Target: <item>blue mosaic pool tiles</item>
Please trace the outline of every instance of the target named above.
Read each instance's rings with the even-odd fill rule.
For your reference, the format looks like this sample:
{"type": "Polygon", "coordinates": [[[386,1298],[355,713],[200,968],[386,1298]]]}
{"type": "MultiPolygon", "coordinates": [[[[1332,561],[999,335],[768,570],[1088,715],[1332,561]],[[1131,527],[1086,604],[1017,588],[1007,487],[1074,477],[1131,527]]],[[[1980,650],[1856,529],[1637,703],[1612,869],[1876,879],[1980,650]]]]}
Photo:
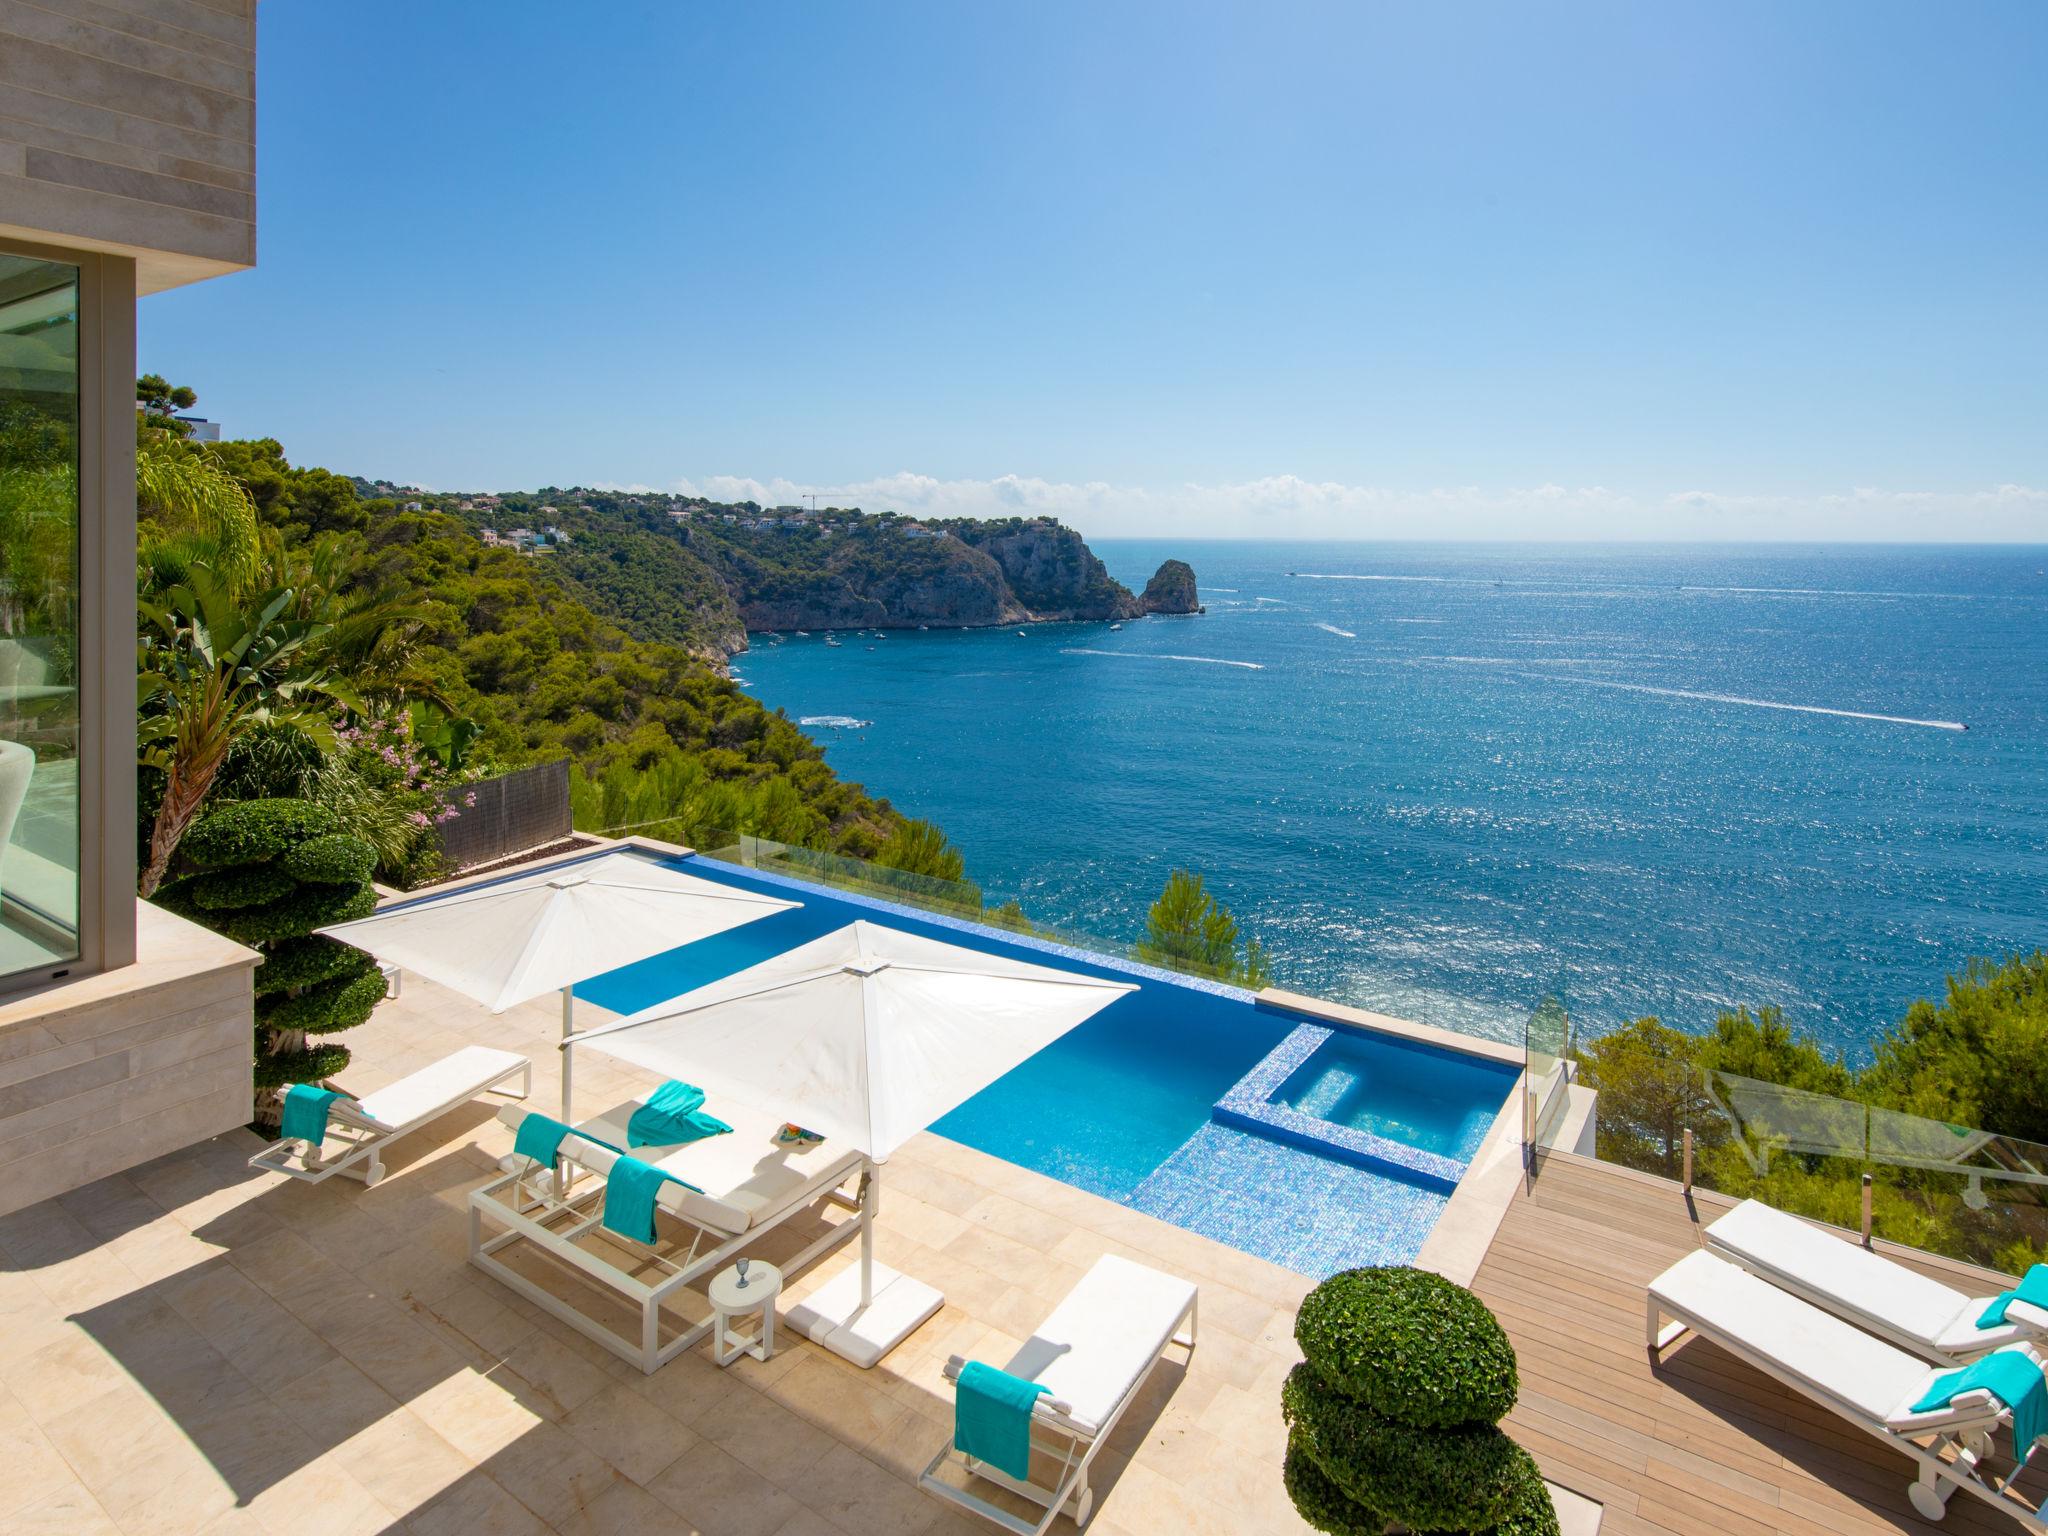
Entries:
{"type": "Polygon", "coordinates": [[[1216,1121],[1379,1171],[1426,1183],[1448,1194],[1464,1175],[1465,1163],[1322,1119],[1271,1098],[1334,1032],[1331,1028],[1306,1023],[1299,1026],[1218,1101],[1211,1114],[1216,1121]]]}
{"type": "Polygon", "coordinates": [[[1369,1175],[1318,1152],[1213,1122],[1200,1130],[1137,1188],[1128,1203],[1136,1209],[1318,1280],[1357,1266],[1413,1263],[1449,1196],[1408,1178],[1383,1173],[1369,1175]]]}

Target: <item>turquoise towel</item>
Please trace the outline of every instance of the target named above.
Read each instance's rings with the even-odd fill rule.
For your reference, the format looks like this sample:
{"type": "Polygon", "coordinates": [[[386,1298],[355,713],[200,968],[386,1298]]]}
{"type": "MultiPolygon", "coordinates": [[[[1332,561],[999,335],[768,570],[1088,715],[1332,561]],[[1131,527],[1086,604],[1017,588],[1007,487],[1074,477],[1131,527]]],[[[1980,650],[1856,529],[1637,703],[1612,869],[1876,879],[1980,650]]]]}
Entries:
{"type": "Polygon", "coordinates": [[[2015,1453],[2023,1462],[2034,1442],[2048,1433],[2048,1384],[2041,1367],[2022,1351],[2009,1349],[1991,1353],[1961,1370],[1938,1375],[1924,1396],[1912,1406],[1915,1413],[1944,1408],[1959,1394],[1977,1388],[1986,1389],[2012,1412],[2015,1453]]]}
{"type": "Polygon", "coordinates": [[[1995,1298],[1977,1320],[1978,1328],[1993,1328],[2005,1324],[2008,1304],[2015,1299],[2026,1301],[2036,1306],[2048,1308],[2048,1264],[2036,1264],[2029,1269],[2016,1288],[2005,1292],[1995,1298]]]}
{"type": "Polygon", "coordinates": [[[655,1201],[663,1182],[672,1181],[700,1194],[698,1187],[665,1172],[657,1166],[621,1153],[607,1175],[601,1225],[619,1234],[648,1245],[655,1243],[655,1201]]]}
{"type": "Polygon", "coordinates": [[[705,1096],[701,1088],[674,1079],[662,1083],[633,1113],[629,1121],[629,1147],[674,1144],[691,1138],[685,1134],[686,1117],[702,1106],[705,1096]]]}
{"type": "Polygon", "coordinates": [[[335,1090],[319,1088],[303,1083],[293,1083],[286,1091],[282,1112],[280,1132],[283,1139],[303,1139],[317,1149],[325,1139],[330,1106],[336,1099],[345,1096],[335,1090]]]}
{"type": "Polygon", "coordinates": [[[1030,1430],[1032,1410],[1037,1397],[1048,1390],[1044,1386],[972,1360],[962,1368],[956,1386],[956,1418],[954,1446],[963,1453],[1021,1480],[1030,1474],[1030,1430]]]}
{"type": "Polygon", "coordinates": [[[514,1152],[551,1168],[555,1163],[561,1141],[571,1132],[571,1127],[546,1115],[529,1111],[519,1126],[515,1142],[514,1152]]]}

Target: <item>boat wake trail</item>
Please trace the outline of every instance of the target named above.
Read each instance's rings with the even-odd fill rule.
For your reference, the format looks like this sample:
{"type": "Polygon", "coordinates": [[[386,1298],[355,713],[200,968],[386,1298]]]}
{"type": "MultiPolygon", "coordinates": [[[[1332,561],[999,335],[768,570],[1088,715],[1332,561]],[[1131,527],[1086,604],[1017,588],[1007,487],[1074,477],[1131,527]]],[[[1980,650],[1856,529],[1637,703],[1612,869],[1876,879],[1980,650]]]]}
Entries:
{"type": "Polygon", "coordinates": [[[1707,692],[1685,690],[1575,676],[1564,676],[1533,672],[1520,672],[1513,675],[1525,678],[1699,701],[1961,732],[1969,728],[1960,722],[1907,717],[1707,692]]]}
{"type": "Polygon", "coordinates": [[[1062,649],[1062,654],[1116,657],[1130,659],[1162,660],[1189,663],[1219,665],[1250,670],[1264,670],[1264,664],[1239,660],[1192,655],[1109,650],[1075,647],[1062,649]]]}
{"type": "Polygon", "coordinates": [[[874,722],[844,715],[829,714],[799,717],[799,726],[843,729],[862,729],[872,726],[874,722]]]}
{"type": "Polygon", "coordinates": [[[1355,632],[1343,629],[1328,623],[1317,621],[1313,627],[1339,637],[1346,638],[1356,638],[1355,632]]]}

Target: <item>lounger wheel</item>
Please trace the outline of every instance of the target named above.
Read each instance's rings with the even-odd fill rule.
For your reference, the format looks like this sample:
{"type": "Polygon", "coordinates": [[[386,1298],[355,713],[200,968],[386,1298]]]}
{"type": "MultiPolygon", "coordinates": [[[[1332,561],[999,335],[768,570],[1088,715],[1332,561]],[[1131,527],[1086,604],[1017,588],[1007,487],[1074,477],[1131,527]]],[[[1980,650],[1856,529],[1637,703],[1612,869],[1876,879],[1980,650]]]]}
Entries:
{"type": "Polygon", "coordinates": [[[1925,1519],[1937,1522],[1945,1517],[1947,1506],[1941,1491],[1934,1483],[1917,1481],[1909,1486],[1909,1501],[1915,1512],[1925,1519]]]}
{"type": "Polygon", "coordinates": [[[1086,1526],[1092,1511],[1093,1487],[1081,1491],[1072,1511],[1072,1519],[1077,1527],[1086,1526]]]}
{"type": "Polygon", "coordinates": [[[387,1172],[385,1166],[380,1161],[372,1160],[367,1167],[364,1174],[365,1187],[377,1185],[387,1172]]]}

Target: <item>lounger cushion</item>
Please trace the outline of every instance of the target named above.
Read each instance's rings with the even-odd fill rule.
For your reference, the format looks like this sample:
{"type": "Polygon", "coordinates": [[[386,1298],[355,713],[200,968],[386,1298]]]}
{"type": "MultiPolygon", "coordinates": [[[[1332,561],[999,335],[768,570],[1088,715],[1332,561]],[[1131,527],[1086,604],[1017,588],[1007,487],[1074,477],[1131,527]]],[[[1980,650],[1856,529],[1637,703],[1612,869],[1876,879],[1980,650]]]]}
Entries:
{"type": "MultiPolygon", "coordinates": [[[[861,1159],[831,1139],[805,1147],[781,1144],[775,1136],[788,1117],[729,1100],[705,1105],[733,1127],[732,1132],[673,1147],[645,1146],[634,1149],[633,1155],[696,1187],[702,1194],[671,1183],[661,1191],[657,1203],[682,1219],[734,1236],[767,1223],[846,1177],[861,1159]]],[[[577,1123],[577,1130],[614,1147],[627,1145],[627,1123],[643,1101],[633,1098],[577,1123]]],[[[526,1111],[509,1105],[498,1118],[516,1128],[526,1111]]],[[[602,1172],[610,1157],[595,1155],[580,1160],[602,1172]]]]}
{"type": "Polygon", "coordinates": [[[472,1097],[525,1065],[527,1060],[514,1052],[470,1045],[361,1098],[353,1107],[382,1126],[399,1131],[457,1102],[472,1097]]]}
{"type": "Polygon", "coordinates": [[[1750,1270],[1808,1296],[1874,1330],[1944,1354],[1978,1353],[2018,1339],[2022,1332],[2011,1325],[1982,1330],[1974,1324],[1990,1298],[1974,1298],[1837,1237],[1801,1219],[1754,1200],[1746,1200],[1707,1227],[1707,1244],[1750,1270]]]}
{"type": "Polygon", "coordinates": [[[1197,1293],[1192,1283],[1113,1255],[1103,1255],[1004,1367],[1010,1374],[1034,1381],[1068,1406],[1066,1417],[1085,1432],[1097,1433],[1162,1352],[1197,1293]]]}
{"type": "Polygon", "coordinates": [[[1695,1323],[1705,1335],[1739,1346],[1767,1360],[1816,1398],[1870,1424],[1886,1423],[1925,1392],[1936,1370],[1910,1354],[1702,1249],[1686,1256],[1650,1283],[1649,1293],[1676,1317],[1695,1323]]]}

